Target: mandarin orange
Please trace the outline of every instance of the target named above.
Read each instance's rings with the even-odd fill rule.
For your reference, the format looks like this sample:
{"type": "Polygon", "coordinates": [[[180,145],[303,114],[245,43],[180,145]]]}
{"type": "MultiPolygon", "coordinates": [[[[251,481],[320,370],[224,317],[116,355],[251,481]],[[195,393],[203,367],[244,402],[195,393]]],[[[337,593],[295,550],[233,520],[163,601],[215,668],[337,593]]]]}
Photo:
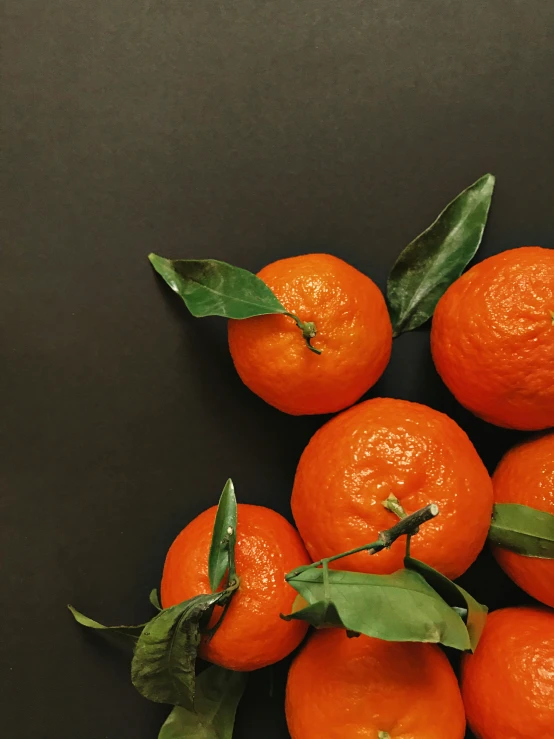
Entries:
{"type": "MultiPolygon", "coordinates": [[[[423,526],[412,542],[412,554],[452,578],[460,576],[475,559],[483,547],[490,524],[492,508],[492,484],[486,469],[465,432],[449,417],[426,406],[402,400],[379,398],[364,402],[333,418],[314,435],[302,455],[297,469],[292,496],[292,509],[297,527],[312,558],[317,560],[375,541],[379,532],[392,526],[399,519],[383,505],[390,494],[395,495],[408,515],[430,503],[437,503],[440,509],[439,516],[423,526]]],[[[390,573],[402,567],[405,543],[403,538],[374,557],[362,552],[332,563],[331,567],[376,573],[390,573]]]]}
{"type": "Polygon", "coordinates": [[[241,320],[229,320],[229,347],[236,368],[244,383],[267,402],[282,411],[295,415],[331,413],[352,405],[378,380],[388,363],[392,344],[392,327],[383,295],[371,279],[342,260],[328,254],[311,254],[276,261],[263,269],[257,274],[272,290],[287,310],[296,315],[301,321],[314,323],[317,333],[311,344],[322,352],[318,355],[309,350],[293,319],[283,315],[267,315],[241,320]]]}
{"type": "MultiPolygon", "coordinates": [[[[238,503],[237,539],[235,551],[236,567],[240,585],[219,628],[211,640],[203,639],[199,653],[202,658],[229,669],[243,671],[255,670],[281,660],[297,647],[306,633],[307,624],[297,621],[285,622],[279,615],[291,611],[297,593],[284,581],[284,575],[299,564],[308,564],[310,560],[297,532],[281,515],[264,507],[238,503]]],[[[166,558],[161,585],[161,599],[163,607],[167,608],[199,594],[211,592],[208,575],[208,558],[216,510],[215,506],[202,513],[186,526],[171,545],[166,558]]],[[[216,607],[211,626],[221,617],[221,608],[216,607]]]]}
{"type": "MultiPolygon", "coordinates": [[[[554,432],[540,438],[526,442],[510,450],[501,461],[493,476],[494,502],[501,504],[515,504],[524,505],[554,515],[554,432]]],[[[524,590],[533,597],[549,606],[554,607],[554,560],[525,556],[495,545],[493,554],[504,571],[524,590]]]]}
{"type": "Polygon", "coordinates": [[[541,608],[520,607],[498,610],[489,615],[484,631],[474,655],[464,655],[462,670],[462,692],[468,723],[478,739],[554,739],[554,611],[541,608]]]}
{"type": "Polygon", "coordinates": [[[437,305],[432,322],[431,347],[436,369],[447,386],[461,404],[488,422],[504,427],[526,430],[544,429],[554,425],[554,250],[538,247],[522,247],[500,253],[477,264],[450,286],[437,305]]]}
{"type": "Polygon", "coordinates": [[[444,653],[435,645],[420,643],[395,643],[363,636],[349,638],[343,630],[329,629],[316,632],[295,659],[289,673],[286,696],[287,722],[292,739],[463,739],[466,724],[461,696],[455,675],[444,653]]]}

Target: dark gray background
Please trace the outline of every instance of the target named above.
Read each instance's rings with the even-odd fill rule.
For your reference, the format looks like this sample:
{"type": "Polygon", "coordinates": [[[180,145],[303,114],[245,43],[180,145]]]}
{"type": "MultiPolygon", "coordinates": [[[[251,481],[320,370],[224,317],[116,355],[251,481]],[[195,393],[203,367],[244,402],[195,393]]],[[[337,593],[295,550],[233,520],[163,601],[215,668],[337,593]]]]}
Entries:
{"type": "MultiPolygon", "coordinates": [[[[215,501],[227,476],[233,476],[240,500],[270,505],[286,515],[296,462],[307,440],[324,419],[287,417],[267,406],[241,385],[227,352],[224,321],[195,321],[152,273],[145,256],[153,250],[168,256],[221,258],[253,270],[279,257],[321,249],[339,255],[383,284],[398,251],[433,219],[448,200],[486,171],[497,174],[498,186],[481,256],[524,244],[553,245],[554,165],[554,3],[541,0],[306,0],[302,2],[143,0],[4,0],[2,27],[3,232],[0,277],[1,375],[0,563],[2,568],[1,733],[13,739],[155,739],[166,710],[143,701],[129,684],[127,658],[77,627],[65,609],[67,601],[106,623],[139,622],[151,613],[146,596],[159,580],[164,555],[175,534],[197,513],[215,501]]],[[[434,373],[425,330],[396,339],[391,364],[373,393],[419,400],[450,413],[470,434],[490,469],[520,435],[490,428],[459,409],[434,373]]],[[[282,708],[283,667],[276,669],[274,697],[269,697],[269,674],[253,681],[239,716],[235,739],[287,738],[282,708]]],[[[464,581],[492,607],[520,601],[521,596],[485,554],[464,581]]]]}

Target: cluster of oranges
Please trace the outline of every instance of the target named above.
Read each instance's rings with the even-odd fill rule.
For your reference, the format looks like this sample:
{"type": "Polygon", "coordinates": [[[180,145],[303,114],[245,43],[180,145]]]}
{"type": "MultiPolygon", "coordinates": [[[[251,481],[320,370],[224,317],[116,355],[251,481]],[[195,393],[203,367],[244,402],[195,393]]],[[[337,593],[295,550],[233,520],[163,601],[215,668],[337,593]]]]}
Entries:
{"type": "MultiPolygon", "coordinates": [[[[507,454],[491,480],[470,439],[451,418],[424,405],[390,398],[377,398],[353,405],[379,379],[391,356],[392,330],[385,300],[373,281],[342,261],[329,255],[311,255],[277,261],[258,274],[288,310],[315,325],[317,353],[308,351],[293,321],[285,315],[270,315],[229,322],[229,344],[234,363],[244,383],[272,405],[292,415],[341,412],[322,427],[309,442],[298,464],[291,500],[296,529],[273,510],[239,503],[235,565],[242,581],[216,634],[201,645],[201,657],[232,670],[250,671],[283,659],[303,641],[308,624],[279,618],[293,610],[296,592],[285,582],[284,575],[296,567],[366,544],[398,519],[384,504],[392,493],[407,514],[432,502],[439,504],[441,515],[426,525],[412,543],[413,555],[454,579],[470,566],[486,543],[494,503],[516,503],[554,514],[554,433],[532,439],[507,454]]],[[[467,720],[478,739],[554,739],[554,611],[538,606],[497,610],[489,618],[475,654],[463,656],[461,688],[445,654],[434,644],[388,642],[364,636],[350,639],[342,629],[316,631],[295,658],[288,677],[286,711],[292,739],[463,739],[467,720]]],[[[509,428],[538,431],[554,426],[554,250],[524,246],[487,259],[469,270],[449,288],[439,302],[432,321],[431,340],[433,359],[442,379],[462,405],[490,423],[509,428]]],[[[180,533],[168,552],[160,588],[164,608],[209,591],[208,556],[216,508],[203,512],[180,533]]],[[[533,558],[496,547],[494,553],[500,565],[517,584],[542,603],[554,608],[554,560],[533,558]]],[[[385,574],[402,568],[404,546],[400,541],[373,558],[362,552],[340,561],[340,569],[385,574]]]]}

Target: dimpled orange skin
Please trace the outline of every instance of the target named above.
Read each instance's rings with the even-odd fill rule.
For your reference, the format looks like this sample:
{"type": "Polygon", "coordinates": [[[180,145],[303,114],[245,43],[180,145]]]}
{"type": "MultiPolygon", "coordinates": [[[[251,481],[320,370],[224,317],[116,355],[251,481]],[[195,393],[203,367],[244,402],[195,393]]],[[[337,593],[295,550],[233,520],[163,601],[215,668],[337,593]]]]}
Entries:
{"type": "Polygon", "coordinates": [[[343,630],[329,629],[316,632],[295,659],[289,673],[286,697],[286,714],[291,739],[378,739],[380,732],[388,732],[389,739],[463,739],[466,723],[462,701],[455,675],[444,653],[435,645],[419,643],[396,643],[366,637],[348,638],[343,630]]]}
{"type": "Polygon", "coordinates": [[[436,369],[447,386],[461,404],[478,416],[489,422],[503,427],[526,430],[546,429],[554,424],[554,250],[537,247],[523,247],[503,252],[476,265],[455,282],[439,301],[434,315],[431,334],[431,347],[436,369]]]}
{"type": "MultiPolygon", "coordinates": [[[[420,527],[420,533],[412,539],[412,554],[452,578],[460,576],[476,558],[483,546],[489,529],[492,509],[492,485],[489,475],[465,432],[449,417],[424,405],[390,398],[379,398],[364,402],[333,418],[314,435],[302,455],[297,469],[292,496],[292,509],[297,527],[312,558],[316,560],[349,550],[376,540],[379,532],[395,524],[399,519],[381,504],[393,492],[408,514],[435,502],[440,508],[439,516],[420,527]]],[[[334,562],[329,566],[342,569],[384,574],[402,568],[406,540],[402,537],[389,549],[372,556],[362,552],[334,562]]]]}
{"type": "MultiPolygon", "coordinates": [[[[284,581],[284,575],[299,565],[309,564],[310,560],[297,532],[282,516],[272,510],[259,506],[239,504],[235,555],[237,572],[240,578],[240,586],[233,598],[223,622],[211,641],[201,643],[200,657],[228,669],[243,671],[255,670],[281,660],[297,647],[306,633],[307,624],[298,621],[284,622],[279,614],[290,613],[297,593],[284,581]]],[[[161,585],[161,599],[163,607],[167,608],[199,594],[211,592],[208,576],[208,558],[216,510],[213,506],[198,516],[180,533],[171,546],[166,557],[161,585]]],[[[221,608],[216,607],[211,626],[221,616],[221,608]]]]}
{"type": "Polygon", "coordinates": [[[478,739],[554,739],[554,612],[543,608],[521,607],[498,610],[489,615],[482,637],[474,655],[464,655],[461,676],[462,692],[468,723],[478,739]]]}
{"type": "Polygon", "coordinates": [[[317,335],[312,344],[323,352],[319,356],[308,349],[301,332],[292,319],[281,314],[229,321],[229,347],[238,374],[248,387],[272,406],[292,415],[332,413],[352,405],[379,379],[389,361],[392,344],[392,327],[383,295],[371,279],[342,260],[328,254],[312,254],[280,260],[267,266],[257,274],[272,290],[287,310],[306,322],[316,322],[317,335]]]}
{"type": "MultiPolygon", "coordinates": [[[[494,502],[525,505],[554,515],[554,433],[550,433],[541,438],[526,442],[509,451],[499,464],[493,476],[494,502]]],[[[524,590],[533,597],[545,604],[554,607],[554,560],[529,557],[524,556],[499,547],[493,547],[493,554],[504,571],[524,590]]]]}

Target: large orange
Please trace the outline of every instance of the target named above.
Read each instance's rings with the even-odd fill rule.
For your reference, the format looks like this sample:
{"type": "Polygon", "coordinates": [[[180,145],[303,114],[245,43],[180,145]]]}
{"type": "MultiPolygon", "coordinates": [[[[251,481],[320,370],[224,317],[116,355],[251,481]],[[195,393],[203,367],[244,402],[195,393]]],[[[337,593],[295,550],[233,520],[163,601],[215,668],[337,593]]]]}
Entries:
{"type": "MultiPolygon", "coordinates": [[[[284,575],[299,564],[309,564],[309,559],[298,533],[281,515],[267,508],[239,503],[235,554],[237,574],[240,578],[240,586],[233,598],[221,626],[211,641],[204,640],[200,649],[200,657],[229,669],[244,671],[255,670],[281,660],[296,648],[306,633],[307,625],[299,621],[284,622],[279,614],[291,612],[296,593],[284,580],[284,575]]],[[[167,554],[161,585],[161,599],[163,607],[167,608],[199,594],[211,592],[208,577],[208,557],[216,510],[214,506],[198,516],[176,537],[167,554]]],[[[221,609],[216,607],[212,624],[221,616],[221,609]]]]}
{"type": "Polygon", "coordinates": [[[271,315],[229,322],[229,346],[237,371],[245,384],[268,403],[285,412],[295,415],[331,413],[352,405],[378,380],[389,361],[392,343],[392,328],[383,295],[371,279],[340,259],[326,254],[311,254],[280,260],[267,266],[257,274],[272,290],[288,311],[294,314],[303,322],[314,322],[318,333],[311,343],[322,352],[319,356],[308,349],[301,332],[289,316],[271,315]]]}
{"type": "MultiPolygon", "coordinates": [[[[379,532],[394,525],[399,519],[382,505],[391,493],[396,496],[408,514],[430,503],[440,506],[440,515],[424,525],[412,543],[412,554],[452,578],[460,576],[475,559],[482,548],[489,530],[492,508],[492,485],[489,475],[465,432],[449,417],[426,406],[401,400],[379,398],[364,402],[333,418],[314,435],[303,453],[298,466],[292,496],[292,508],[297,527],[312,558],[318,560],[375,541],[379,532]]],[[[391,548],[373,556],[363,552],[335,562],[331,566],[341,569],[379,573],[389,573],[401,568],[405,547],[405,539],[399,539],[391,548]]]]}
{"type": "Polygon", "coordinates": [[[439,301],[433,318],[431,341],[433,357],[438,373],[459,402],[475,414],[496,425],[523,430],[544,429],[554,425],[554,250],[537,247],[524,247],[503,252],[477,264],[454,283],[439,301]]]}
{"type": "MultiPolygon", "coordinates": [[[[554,432],[541,438],[529,441],[516,447],[507,453],[498,466],[493,477],[494,497],[495,503],[519,504],[531,507],[554,515],[554,432]]],[[[500,565],[511,578],[524,590],[538,600],[554,608],[554,560],[529,557],[524,556],[500,547],[493,547],[493,552],[500,565]]]]}
{"type": "Polygon", "coordinates": [[[478,739],[554,739],[554,612],[543,608],[520,607],[495,611],[489,617],[475,654],[465,656],[462,669],[462,693],[469,724],[478,739]]]}
{"type": "Polygon", "coordinates": [[[436,645],[417,643],[399,643],[384,641],[364,636],[349,638],[343,630],[331,629],[316,632],[292,663],[287,684],[286,705],[287,722],[292,739],[463,739],[466,724],[461,696],[454,672],[443,652],[436,645]]]}

